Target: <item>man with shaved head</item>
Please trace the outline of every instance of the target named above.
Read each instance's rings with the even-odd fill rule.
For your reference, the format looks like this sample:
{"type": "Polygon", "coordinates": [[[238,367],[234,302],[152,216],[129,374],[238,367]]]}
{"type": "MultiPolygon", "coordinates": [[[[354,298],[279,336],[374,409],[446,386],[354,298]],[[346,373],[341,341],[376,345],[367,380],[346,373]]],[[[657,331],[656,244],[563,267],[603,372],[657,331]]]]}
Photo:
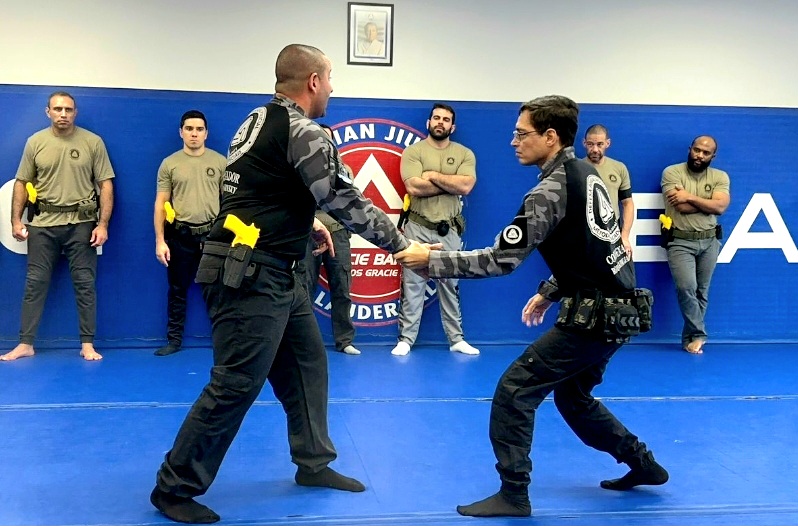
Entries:
{"type": "Polygon", "coordinates": [[[630,236],[635,214],[630,176],[625,164],[606,155],[606,151],[610,146],[612,142],[607,128],[601,124],[595,124],[588,127],[583,140],[586,156],[584,160],[590,162],[598,173],[608,190],[612,206],[621,226],[621,241],[627,253],[631,255],[632,250],[630,236]]]}
{"type": "Polygon", "coordinates": [[[702,354],[707,335],[704,319],[708,303],[708,290],[719,252],[721,234],[717,218],[724,213],[730,202],[730,180],[727,172],[709,167],[717,152],[717,142],[712,136],[704,135],[695,138],[689,148],[687,162],[669,166],[663,172],[661,184],[665,202],[666,215],[672,218],[671,238],[667,243],[668,264],[676,287],[677,297],[684,322],[681,337],[682,348],[690,354],[702,354]]]}
{"type": "Polygon", "coordinates": [[[247,412],[268,380],[287,414],[290,454],[297,467],[296,484],[359,492],[366,489],[358,480],[339,474],[328,466],[337,456],[327,428],[328,377],[326,352],[306,289],[294,271],[311,237],[321,253],[333,244],[328,230],[313,216],[317,206],[363,238],[395,255],[410,244],[384,212],[375,207],[355,186],[334,144],[314,119],[323,116],[333,89],[330,82],[331,62],[318,48],[293,43],[282,50],[277,58],[275,95],[270,102],[250,112],[234,136],[229,147],[220,212],[208,235],[196,279],[201,284],[212,327],[214,362],[208,382],[187,416],[158,473],[150,502],[171,520],[190,523],[213,523],[220,519],[216,513],[193,499],[208,490],[247,412]],[[225,227],[229,218],[236,218],[250,228],[257,228],[252,250],[245,250],[234,233],[225,227]]]}

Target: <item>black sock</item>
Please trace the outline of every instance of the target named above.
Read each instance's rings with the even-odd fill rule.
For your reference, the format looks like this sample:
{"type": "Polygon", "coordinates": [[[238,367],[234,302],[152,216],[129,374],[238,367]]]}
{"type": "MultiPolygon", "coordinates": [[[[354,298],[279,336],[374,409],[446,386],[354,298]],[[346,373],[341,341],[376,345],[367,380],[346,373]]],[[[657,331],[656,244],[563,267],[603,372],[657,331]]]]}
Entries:
{"type": "Polygon", "coordinates": [[[531,506],[527,495],[509,496],[499,492],[492,496],[480,501],[464,506],[457,506],[457,512],[462,515],[466,516],[483,517],[509,516],[514,517],[525,517],[531,515],[531,506]]]}
{"type": "Polygon", "coordinates": [[[157,356],[164,356],[172,354],[181,351],[181,345],[175,345],[170,343],[165,346],[160,348],[153,353],[157,356]]]}
{"type": "Polygon", "coordinates": [[[620,478],[600,481],[601,488],[622,491],[629,490],[640,485],[661,485],[667,482],[669,478],[668,472],[660,465],[653,460],[653,456],[649,456],[640,467],[633,467],[627,474],[620,478]]]}
{"type": "Polygon", "coordinates": [[[298,485],[304,486],[323,487],[354,492],[360,492],[365,491],[365,486],[357,480],[340,474],[327,466],[321,471],[316,473],[312,473],[298,469],[294,479],[298,485]]]}
{"type": "Polygon", "coordinates": [[[156,487],[151,494],[150,499],[151,503],[164,515],[172,520],[177,522],[207,524],[218,522],[221,518],[208,507],[198,503],[192,498],[184,497],[180,497],[166,493],[156,487]]]}

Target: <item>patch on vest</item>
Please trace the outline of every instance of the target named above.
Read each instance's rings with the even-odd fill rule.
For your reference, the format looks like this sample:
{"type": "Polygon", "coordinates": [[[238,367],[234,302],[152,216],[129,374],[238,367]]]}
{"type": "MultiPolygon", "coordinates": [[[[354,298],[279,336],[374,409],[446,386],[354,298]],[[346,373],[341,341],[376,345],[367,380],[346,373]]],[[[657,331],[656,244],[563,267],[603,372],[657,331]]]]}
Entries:
{"type": "Polygon", "coordinates": [[[613,243],[617,242],[621,235],[619,225],[612,206],[608,191],[600,177],[596,175],[590,174],[586,180],[587,184],[586,193],[586,213],[588,226],[592,234],[597,238],[603,241],[613,243]]]}

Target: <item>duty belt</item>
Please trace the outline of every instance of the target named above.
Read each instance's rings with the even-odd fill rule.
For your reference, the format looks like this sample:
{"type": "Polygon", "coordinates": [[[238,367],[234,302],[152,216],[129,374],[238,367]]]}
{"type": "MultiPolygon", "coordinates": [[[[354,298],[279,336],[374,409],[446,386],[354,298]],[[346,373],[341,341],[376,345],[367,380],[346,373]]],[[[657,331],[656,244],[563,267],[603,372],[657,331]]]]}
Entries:
{"type": "Polygon", "coordinates": [[[437,230],[440,223],[448,223],[451,227],[455,227],[459,231],[458,225],[454,218],[437,222],[430,221],[424,217],[417,213],[411,210],[408,210],[408,219],[422,226],[431,230],[437,230]]]}
{"type": "Polygon", "coordinates": [[[40,212],[51,212],[62,213],[73,212],[77,211],[81,206],[76,204],[72,205],[64,206],[53,205],[42,202],[38,202],[36,205],[40,212]]]}
{"type": "Polygon", "coordinates": [[[213,222],[211,221],[206,223],[198,224],[192,224],[179,221],[175,219],[174,225],[176,230],[180,230],[184,228],[189,230],[192,235],[202,235],[207,234],[211,230],[213,222]]]}
{"type": "MultiPolygon", "coordinates": [[[[283,270],[290,270],[296,267],[296,260],[290,260],[267,252],[259,249],[254,249],[250,261],[252,263],[260,264],[277,268],[283,270]]],[[[203,253],[218,256],[227,257],[231,247],[230,245],[222,242],[206,241],[204,244],[203,253]]]]}
{"type": "Polygon", "coordinates": [[[714,228],[708,230],[700,231],[688,231],[678,230],[674,228],[673,231],[673,237],[678,239],[691,240],[701,240],[708,239],[716,237],[716,229],[714,228]]]}

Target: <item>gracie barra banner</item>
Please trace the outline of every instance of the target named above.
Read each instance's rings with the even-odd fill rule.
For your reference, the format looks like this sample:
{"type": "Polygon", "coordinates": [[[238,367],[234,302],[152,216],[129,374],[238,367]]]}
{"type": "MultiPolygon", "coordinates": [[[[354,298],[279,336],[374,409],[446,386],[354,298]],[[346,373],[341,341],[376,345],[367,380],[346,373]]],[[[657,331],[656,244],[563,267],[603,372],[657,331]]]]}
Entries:
{"type": "MultiPolygon", "coordinates": [[[[582,104],[577,151],[582,156],[581,137],[588,125],[600,122],[609,128],[612,145],[606,154],[625,163],[630,170],[637,213],[632,237],[639,286],[654,290],[654,330],[636,340],[640,342],[667,341],[678,347],[681,320],[664,252],[658,245],[658,216],[663,209],[658,183],[665,166],[684,161],[693,136],[709,133],[718,139],[719,149],[713,165],[730,173],[732,203],[720,220],[727,234],[711,287],[707,320],[711,341],[798,341],[798,325],[792,321],[790,300],[798,294],[794,233],[798,231],[798,189],[790,153],[795,149],[794,130],[798,129],[798,110],[786,109],[582,104]],[[756,133],[757,141],[741,141],[741,132],[756,133]]],[[[78,107],[77,123],[104,138],[117,177],[115,181],[116,206],[98,269],[98,344],[104,346],[154,346],[163,342],[166,326],[166,271],[155,259],[152,219],[157,169],[162,159],[183,146],[177,133],[181,113],[196,107],[208,116],[208,147],[223,153],[240,123],[252,108],[269,100],[270,95],[254,95],[114,89],[72,88],[78,107]]],[[[374,100],[335,98],[322,122],[330,125],[344,161],[354,169],[356,185],[383,210],[398,220],[404,190],[398,165],[404,148],[426,136],[426,120],[433,101],[374,100]]],[[[464,200],[465,250],[492,245],[496,235],[511,221],[525,192],[537,183],[537,168],[519,166],[509,144],[520,104],[448,101],[457,111],[454,139],[474,150],[477,161],[477,184],[464,200]]],[[[0,179],[0,344],[9,347],[16,342],[25,276],[25,246],[10,237],[11,189],[26,137],[50,124],[44,113],[48,95],[57,87],[0,86],[0,160],[4,175],[0,179]]],[[[459,281],[465,337],[474,344],[527,343],[554,321],[547,318],[542,327],[530,329],[520,323],[520,311],[540,280],[550,275],[539,255],[533,253],[515,273],[501,278],[459,281]]],[[[379,345],[387,351],[396,339],[400,269],[388,254],[352,236],[353,318],[358,329],[357,346],[379,345]]],[[[55,271],[39,333],[40,346],[77,342],[77,315],[66,261],[55,271]]],[[[197,289],[189,294],[186,344],[208,345],[210,327],[197,289]]],[[[445,344],[434,286],[430,281],[418,344],[445,344]]],[[[331,343],[328,288],[324,274],[312,299],[326,342],[331,343]]]]}

